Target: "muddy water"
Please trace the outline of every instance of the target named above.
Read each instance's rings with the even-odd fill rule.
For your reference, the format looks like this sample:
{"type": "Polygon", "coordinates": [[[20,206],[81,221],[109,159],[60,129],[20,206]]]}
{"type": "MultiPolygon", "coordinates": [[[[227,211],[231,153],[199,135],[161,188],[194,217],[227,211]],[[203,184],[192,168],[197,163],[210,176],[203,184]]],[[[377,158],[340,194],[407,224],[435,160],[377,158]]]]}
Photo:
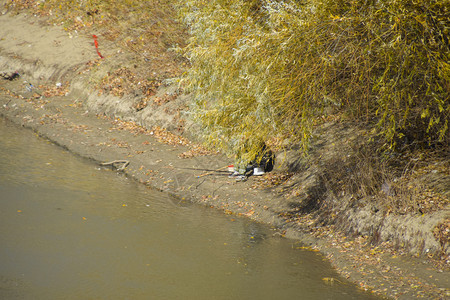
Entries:
{"type": "Polygon", "coordinates": [[[0,119],[0,299],[373,299],[369,294],[360,291],[337,275],[318,253],[302,249],[293,241],[272,237],[273,231],[269,228],[237,217],[225,216],[213,210],[181,202],[165,194],[150,190],[110,170],[98,168],[94,163],[75,156],[26,130],[0,119]],[[324,281],[326,277],[339,279],[332,286],[324,281]]]}

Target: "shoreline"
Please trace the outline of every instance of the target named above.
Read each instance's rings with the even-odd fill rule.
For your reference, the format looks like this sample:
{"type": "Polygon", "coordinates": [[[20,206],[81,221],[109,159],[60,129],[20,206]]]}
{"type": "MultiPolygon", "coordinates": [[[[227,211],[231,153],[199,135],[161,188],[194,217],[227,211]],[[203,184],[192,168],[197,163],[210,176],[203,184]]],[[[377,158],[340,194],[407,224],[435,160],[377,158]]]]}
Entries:
{"type": "MultiPolygon", "coordinates": [[[[73,37],[56,27],[42,27],[37,20],[31,20],[21,15],[11,17],[3,14],[0,18],[5,38],[0,41],[0,72],[4,69],[19,70],[21,76],[16,81],[0,80],[0,115],[19,125],[30,128],[40,135],[78,155],[100,163],[121,160],[129,161],[124,173],[142,183],[175,196],[221,210],[225,213],[238,215],[279,228],[279,235],[302,241],[308,247],[322,252],[333,264],[344,277],[378,294],[396,299],[408,299],[424,297],[431,299],[443,299],[450,296],[448,269],[437,268],[424,257],[415,258],[395,250],[390,242],[371,246],[368,238],[358,237],[352,240],[331,226],[326,230],[319,228],[314,233],[310,233],[311,216],[306,215],[295,224],[282,216],[287,206],[278,186],[262,188],[258,187],[259,178],[254,176],[245,182],[237,182],[219,173],[206,170],[218,170],[230,164],[229,159],[219,154],[204,155],[198,146],[165,130],[160,127],[177,128],[179,120],[174,115],[169,104],[153,111],[147,110],[137,112],[133,108],[134,98],[130,97],[124,100],[110,95],[99,95],[87,80],[90,70],[86,64],[99,60],[91,40],[84,36],[73,37]],[[45,47],[37,42],[40,38],[50,41],[45,47]],[[18,34],[15,30],[29,32],[24,36],[18,34]],[[13,40],[12,35],[20,36],[24,40],[13,40]],[[26,90],[27,84],[32,84],[34,88],[26,90]],[[36,36],[40,31],[46,38],[36,36]],[[18,27],[8,32],[10,27],[18,27]]],[[[177,88],[169,84],[161,87],[158,92],[165,96],[177,88]]],[[[102,52],[106,60],[115,58],[114,48],[102,52]]],[[[170,103],[176,106],[186,100],[179,96],[180,103],[170,103]]],[[[449,210],[439,212],[445,217],[449,210]]]]}

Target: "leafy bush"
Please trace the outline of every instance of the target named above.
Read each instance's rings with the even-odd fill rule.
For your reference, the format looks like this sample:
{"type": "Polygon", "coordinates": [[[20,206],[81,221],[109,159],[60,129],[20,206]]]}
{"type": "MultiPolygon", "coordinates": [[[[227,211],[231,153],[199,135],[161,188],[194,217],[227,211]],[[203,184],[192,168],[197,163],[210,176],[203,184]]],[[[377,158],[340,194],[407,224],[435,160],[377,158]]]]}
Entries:
{"type": "Polygon", "coordinates": [[[411,141],[433,143],[438,141],[448,143],[448,121],[450,113],[449,94],[450,89],[449,40],[450,1],[426,0],[345,0],[341,1],[325,0],[296,1],[244,0],[182,0],[180,10],[192,36],[184,52],[193,66],[185,74],[186,87],[195,97],[192,112],[194,117],[202,126],[201,136],[209,143],[245,160],[251,160],[261,148],[262,142],[275,139],[283,141],[285,145],[297,143],[306,151],[313,127],[325,116],[336,114],[377,127],[387,147],[395,147],[396,140],[405,136],[411,141]]]}

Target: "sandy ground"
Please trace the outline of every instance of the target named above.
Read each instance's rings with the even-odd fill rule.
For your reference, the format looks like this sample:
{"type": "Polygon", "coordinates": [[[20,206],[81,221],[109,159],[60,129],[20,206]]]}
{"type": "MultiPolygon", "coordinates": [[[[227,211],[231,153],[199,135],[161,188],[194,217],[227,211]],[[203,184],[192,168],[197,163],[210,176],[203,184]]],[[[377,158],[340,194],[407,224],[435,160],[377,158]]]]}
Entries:
{"type": "MultiPolygon", "coordinates": [[[[448,299],[450,295],[450,277],[445,266],[433,264],[429,259],[402,255],[387,243],[371,247],[365,238],[350,239],[336,231],[327,231],[321,234],[302,230],[298,224],[293,225],[283,217],[283,212],[290,209],[277,188],[258,188],[261,179],[251,176],[247,182],[238,182],[227,177],[226,166],[233,162],[220,154],[198,155],[201,151],[196,145],[152,126],[173,124],[172,113],[146,111],[137,113],[128,102],[118,98],[98,94],[88,82],[93,68],[99,61],[91,35],[85,34],[68,33],[55,26],[44,26],[38,17],[23,15],[13,16],[7,13],[0,16],[0,72],[19,72],[20,78],[11,81],[0,78],[0,114],[16,123],[34,130],[46,138],[76,154],[99,163],[125,161],[130,162],[122,172],[151,187],[191,201],[222,210],[226,213],[247,217],[259,222],[267,223],[279,229],[277,235],[300,240],[313,251],[321,251],[334,265],[342,276],[358,283],[364,289],[370,289],[380,295],[397,299],[425,298],[430,299],[448,299]],[[114,105],[114,111],[107,111],[114,105]]],[[[100,49],[106,60],[120,60],[120,53],[109,44],[99,39],[100,49]]],[[[160,88],[166,92],[174,88],[168,85],[160,88]]],[[[114,166],[119,169],[124,165],[119,162],[114,166]]],[[[304,225],[309,222],[305,215],[304,225]]]]}

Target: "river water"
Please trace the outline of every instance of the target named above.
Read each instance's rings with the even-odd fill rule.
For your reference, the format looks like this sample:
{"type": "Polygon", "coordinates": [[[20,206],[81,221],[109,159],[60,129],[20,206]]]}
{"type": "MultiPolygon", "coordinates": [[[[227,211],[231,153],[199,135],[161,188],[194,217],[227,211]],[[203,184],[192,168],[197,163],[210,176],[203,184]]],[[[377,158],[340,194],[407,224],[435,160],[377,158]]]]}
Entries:
{"type": "Polygon", "coordinates": [[[271,228],[233,216],[226,216],[214,210],[183,202],[166,194],[149,189],[113,171],[100,168],[92,162],[76,156],[36,135],[32,131],[15,126],[4,119],[0,120],[0,299],[376,299],[339,277],[320,254],[303,249],[294,241],[273,237],[271,228]],[[335,278],[339,280],[330,286],[323,278],[335,278]]]}

